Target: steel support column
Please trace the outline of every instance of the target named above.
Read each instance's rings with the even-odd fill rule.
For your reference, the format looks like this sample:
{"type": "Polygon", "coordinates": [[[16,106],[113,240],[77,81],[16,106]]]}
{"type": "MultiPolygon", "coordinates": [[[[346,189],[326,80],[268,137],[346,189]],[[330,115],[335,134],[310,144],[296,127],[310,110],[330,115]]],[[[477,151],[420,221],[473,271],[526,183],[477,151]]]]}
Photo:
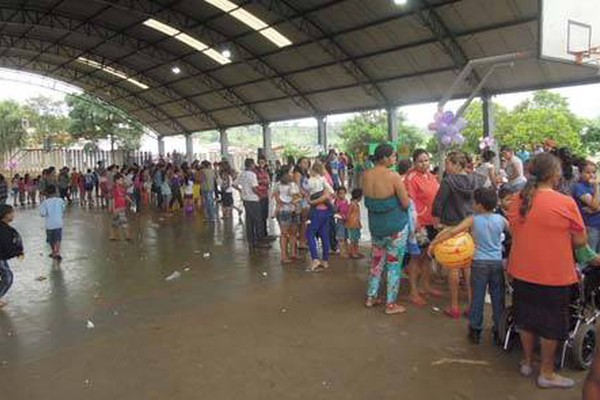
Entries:
{"type": "Polygon", "coordinates": [[[165,147],[164,138],[161,136],[160,135],[157,139],[158,143],[158,153],[160,157],[166,156],[165,155],[165,147]]]}
{"type": "Polygon", "coordinates": [[[188,134],[185,135],[186,153],[186,159],[188,163],[192,162],[194,158],[194,151],[193,140],[192,135],[188,133],[188,134]]]}
{"type": "Polygon", "coordinates": [[[219,132],[219,137],[221,156],[226,159],[229,159],[229,146],[228,135],[227,130],[223,129],[222,128],[219,132]]]}
{"type": "Polygon", "coordinates": [[[495,128],[494,113],[492,98],[489,94],[482,95],[483,121],[483,137],[493,137],[495,128]]]}
{"type": "MultiPolygon", "coordinates": [[[[483,133],[483,137],[494,137],[495,125],[495,117],[494,107],[491,95],[486,93],[482,95],[482,103],[483,133]]],[[[491,150],[493,150],[496,154],[494,161],[495,168],[499,170],[500,166],[499,147],[497,141],[494,140],[494,143],[491,150]]]]}
{"type": "Polygon", "coordinates": [[[262,125],[263,137],[263,152],[268,161],[272,159],[272,132],[271,127],[269,123],[265,123],[262,125]]]}
{"type": "Polygon", "coordinates": [[[322,149],[325,153],[328,149],[327,125],[327,117],[325,116],[318,116],[317,119],[317,123],[318,145],[320,145],[322,149]]]}
{"type": "Polygon", "coordinates": [[[387,108],[387,117],[388,139],[391,142],[396,142],[398,139],[398,113],[396,107],[387,108]]]}

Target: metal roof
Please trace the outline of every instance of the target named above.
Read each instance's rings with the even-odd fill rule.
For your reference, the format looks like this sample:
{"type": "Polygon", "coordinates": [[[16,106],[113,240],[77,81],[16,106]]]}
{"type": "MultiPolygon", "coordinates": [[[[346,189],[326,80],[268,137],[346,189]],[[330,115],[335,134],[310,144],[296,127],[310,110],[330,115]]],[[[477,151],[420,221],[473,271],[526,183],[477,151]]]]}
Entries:
{"type": "MultiPolygon", "coordinates": [[[[590,68],[540,60],[537,56],[539,45],[539,0],[408,0],[407,6],[398,6],[391,0],[234,0],[236,5],[258,17],[291,40],[291,45],[279,48],[256,31],[204,0],[0,0],[0,66],[44,75],[73,84],[127,111],[162,136],[265,122],[439,100],[468,59],[530,50],[532,56],[515,64],[514,68],[498,70],[484,87],[491,94],[579,83],[600,81],[600,77],[590,68]],[[150,17],[198,39],[215,50],[230,49],[232,62],[223,66],[181,42],[142,25],[150,17]],[[76,61],[80,57],[91,60],[147,85],[146,89],[132,84],[125,79],[76,61]],[[183,71],[177,75],[170,70],[175,64],[183,71]]],[[[457,95],[467,94],[470,88],[463,86],[457,95]]]]}

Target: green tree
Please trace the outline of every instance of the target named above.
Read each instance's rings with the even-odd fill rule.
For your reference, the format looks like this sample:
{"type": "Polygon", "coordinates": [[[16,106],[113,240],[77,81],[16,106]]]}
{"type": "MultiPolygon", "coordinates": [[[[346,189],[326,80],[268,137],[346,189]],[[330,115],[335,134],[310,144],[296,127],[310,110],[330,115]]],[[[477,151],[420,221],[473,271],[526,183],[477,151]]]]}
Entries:
{"type": "MultiPolygon", "coordinates": [[[[387,141],[387,115],[385,111],[369,111],[361,113],[349,120],[344,124],[340,135],[344,149],[351,154],[358,154],[365,151],[369,143],[377,143],[387,141]]],[[[399,144],[407,147],[411,149],[422,146],[426,143],[426,138],[419,128],[406,123],[406,117],[401,113],[398,114],[398,128],[399,144]]]]}
{"type": "Polygon", "coordinates": [[[0,152],[3,153],[11,151],[21,146],[24,142],[26,136],[25,123],[25,115],[22,107],[15,101],[10,100],[8,101],[0,101],[0,152]]]}
{"type": "Polygon", "coordinates": [[[581,137],[584,126],[584,121],[576,116],[570,109],[567,99],[558,94],[546,91],[539,91],[534,93],[533,97],[521,103],[501,121],[496,130],[496,135],[502,144],[506,144],[514,147],[532,150],[546,139],[552,139],[557,142],[559,146],[569,147],[575,152],[583,152],[584,148],[581,137]]]}
{"type": "Polygon", "coordinates": [[[70,121],[68,115],[68,110],[64,101],[56,100],[43,96],[39,96],[27,99],[23,108],[28,127],[27,144],[32,147],[67,147],[74,141],[73,137],[69,134],[68,129],[70,121]]]}
{"type": "Polygon", "coordinates": [[[588,121],[583,131],[582,138],[583,145],[585,149],[589,154],[594,155],[600,153],[600,118],[593,119],[595,120],[588,121]]]}
{"type": "Polygon", "coordinates": [[[79,139],[84,139],[95,143],[99,140],[104,139],[111,139],[111,148],[114,143],[121,149],[128,150],[137,150],[140,146],[140,141],[144,131],[143,126],[123,111],[102,101],[99,99],[88,94],[81,94],[77,95],[69,95],[65,98],[70,109],[69,114],[70,120],[69,131],[74,138],[79,139]]]}

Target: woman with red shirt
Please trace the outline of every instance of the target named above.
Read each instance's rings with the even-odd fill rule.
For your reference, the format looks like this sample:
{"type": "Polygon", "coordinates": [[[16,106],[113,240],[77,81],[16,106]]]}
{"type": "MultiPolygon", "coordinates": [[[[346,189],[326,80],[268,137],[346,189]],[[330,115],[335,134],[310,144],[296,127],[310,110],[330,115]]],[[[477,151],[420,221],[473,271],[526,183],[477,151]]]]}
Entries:
{"type": "MultiPolygon", "coordinates": [[[[507,215],[511,226],[512,242],[508,272],[514,279],[514,289],[513,304],[515,311],[515,324],[519,330],[524,356],[520,369],[521,375],[528,376],[533,374],[532,362],[536,339],[541,339],[541,368],[537,383],[541,388],[568,388],[574,386],[574,381],[556,374],[554,370],[555,354],[559,343],[567,339],[569,332],[569,308],[572,291],[578,281],[573,250],[587,245],[585,226],[577,206],[573,199],[554,190],[561,178],[561,162],[551,154],[543,153],[534,158],[529,166],[532,177],[520,194],[511,204],[507,215]]],[[[597,264],[597,259],[591,264],[597,264]]]]}
{"type": "MultiPolygon", "coordinates": [[[[433,240],[437,234],[432,213],[434,201],[440,185],[435,175],[430,172],[430,160],[429,155],[426,150],[418,149],[413,152],[413,158],[414,168],[406,175],[405,184],[410,197],[414,204],[417,215],[417,229],[427,233],[428,240],[433,240]]],[[[430,286],[430,279],[431,261],[426,251],[421,250],[421,256],[413,256],[409,262],[410,284],[410,298],[414,305],[425,306],[427,303],[421,294],[429,294],[438,297],[442,294],[430,286]],[[421,287],[419,291],[419,283],[421,287]]]]}

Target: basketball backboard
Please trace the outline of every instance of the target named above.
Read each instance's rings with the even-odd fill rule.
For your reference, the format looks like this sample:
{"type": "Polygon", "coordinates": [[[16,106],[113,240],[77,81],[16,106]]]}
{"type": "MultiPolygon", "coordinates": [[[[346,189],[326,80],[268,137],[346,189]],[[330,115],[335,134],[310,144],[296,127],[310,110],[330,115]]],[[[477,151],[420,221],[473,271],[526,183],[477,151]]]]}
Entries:
{"type": "Polygon", "coordinates": [[[549,60],[596,66],[600,68],[600,0],[541,0],[540,58],[549,60]]]}

